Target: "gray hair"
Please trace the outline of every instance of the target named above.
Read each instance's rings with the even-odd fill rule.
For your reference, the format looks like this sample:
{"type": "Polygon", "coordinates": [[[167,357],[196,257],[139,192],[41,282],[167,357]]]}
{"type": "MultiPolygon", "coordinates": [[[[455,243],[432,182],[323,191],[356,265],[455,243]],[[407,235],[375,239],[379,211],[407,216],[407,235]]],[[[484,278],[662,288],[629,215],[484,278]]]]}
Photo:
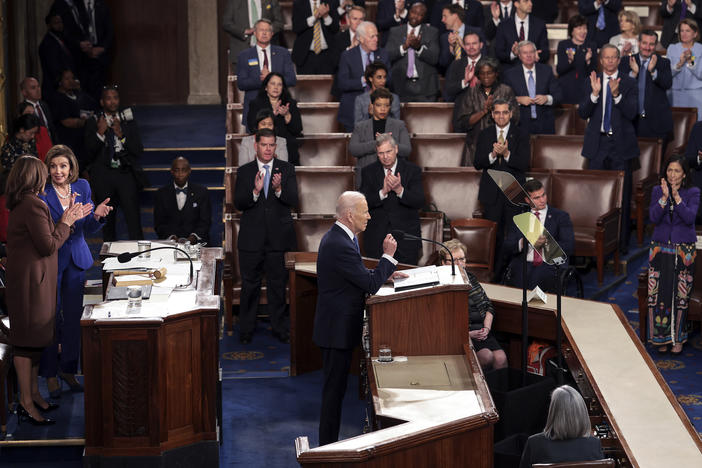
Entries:
{"type": "Polygon", "coordinates": [[[396,141],[392,135],[388,133],[382,133],[377,136],[375,140],[375,144],[376,148],[380,147],[383,143],[389,142],[393,147],[397,147],[398,145],[396,141]]]}
{"type": "Polygon", "coordinates": [[[524,40],[518,43],[518,52],[521,51],[522,48],[531,45],[534,49],[535,52],[537,49],[536,45],[532,41],[526,40],[524,40]]]}
{"type": "Polygon", "coordinates": [[[271,20],[267,18],[259,18],[254,24],[254,30],[258,25],[259,23],[263,23],[267,24],[273,28],[273,24],[271,20]]]}
{"type": "Polygon", "coordinates": [[[358,26],[356,30],[356,34],[360,37],[365,37],[368,33],[367,29],[370,27],[376,28],[377,31],[377,28],[375,24],[375,23],[368,21],[362,21],[358,26]]]}
{"type": "Polygon", "coordinates": [[[617,46],[607,43],[601,47],[600,52],[600,57],[602,56],[603,52],[607,49],[613,49],[616,51],[617,57],[618,58],[622,57],[621,56],[620,51],[617,46]]]}
{"type": "Polygon", "coordinates": [[[346,191],[341,194],[337,200],[336,205],[336,212],[335,219],[342,219],[348,212],[353,210],[358,202],[365,200],[365,196],[361,192],[355,191],[346,191]]]}
{"type": "Polygon", "coordinates": [[[491,57],[483,56],[478,61],[475,66],[475,74],[477,75],[480,69],[486,66],[492,68],[495,73],[499,74],[500,68],[499,61],[495,58],[491,57]]]}
{"type": "Polygon", "coordinates": [[[511,102],[503,98],[498,98],[493,101],[492,106],[493,111],[497,105],[507,105],[509,110],[513,111],[511,102]]]}
{"type": "Polygon", "coordinates": [[[555,440],[567,440],[591,435],[591,425],[586,405],[581,395],[573,388],[567,385],[564,385],[557,388],[552,392],[550,405],[546,425],[544,429],[544,434],[548,439],[555,440]]]}

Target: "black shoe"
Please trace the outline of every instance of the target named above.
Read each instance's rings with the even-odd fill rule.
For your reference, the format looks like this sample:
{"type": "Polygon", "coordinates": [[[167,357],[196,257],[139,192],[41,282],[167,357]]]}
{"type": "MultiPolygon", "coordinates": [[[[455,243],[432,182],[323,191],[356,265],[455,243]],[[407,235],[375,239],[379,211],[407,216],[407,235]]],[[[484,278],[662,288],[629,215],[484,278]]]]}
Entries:
{"type": "Polygon", "coordinates": [[[50,412],[55,410],[59,408],[60,406],[59,404],[51,402],[47,402],[48,407],[44,408],[40,406],[40,405],[35,402],[35,407],[36,405],[38,409],[43,412],[50,412]]]}
{"type": "Polygon", "coordinates": [[[72,392],[83,392],[84,388],[76,379],[74,374],[70,374],[61,372],[59,372],[58,377],[66,383],[69,387],[72,392]]]}
{"type": "Polygon", "coordinates": [[[273,331],[272,333],[274,337],[284,344],[289,344],[290,342],[289,333],[287,332],[280,332],[273,331]]]}
{"type": "Polygon", "coordinates": [[[55,420],[50,419],[45,417],[43,420],[38,420],[31,416],[20,403],[17,408],[18,426],[23,419],[27,421],[32,425],[37,426],[42,426],[51,425],[55,424],[55,420]]]}
{"type": "Polygon", "coordinates": [[[241,332],[239,336],[239,340],[241,344],[247,344],[251,343],[252,339],[252,333],[241,332]]]}

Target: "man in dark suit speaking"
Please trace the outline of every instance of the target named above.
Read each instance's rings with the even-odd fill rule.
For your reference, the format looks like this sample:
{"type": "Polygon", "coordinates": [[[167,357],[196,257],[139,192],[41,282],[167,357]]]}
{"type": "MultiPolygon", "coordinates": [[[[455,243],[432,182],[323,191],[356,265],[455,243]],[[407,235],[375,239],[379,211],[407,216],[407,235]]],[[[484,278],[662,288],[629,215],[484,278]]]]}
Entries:
{"type": "Polygon", "coordinates": [[[356,235],[365,230],[370,217],[365,197],[360,192],[344,192],[336,202],[336,222],[323,238],[319,246],[317,263],[318,293],[313,340],[321,349],[322,354],[324,379],[319,430],[319,444],[324,445],[337,441],[340,427],[342,401],[346,390],[348,373],[350,368],[353,350],[361,341],[363,311],[366,295],[374,294],[393,273],[397,262],[393,257],[398,244],[390,234],[386,235],[383,244],[383,255],[375,269],[369,270],[363,265],[356,235]]]}
{"type": "Polygon", "coordinates": [[[266,273],[268,308],[273,335],[283,343],[289,343],[288,326],[284,316],[286,304],[285,294],[287,274],[284,263],[284,252],[296,250],[296,237],[290,210],[298,205],[298,193],[294,165],[274,158],[276,146],[276,136],[272,130],[262,129],[257,132],[255,145],[256,159],[238,168],[235,189],[235,206],[242,214],[237,246],[242,284],[239,319],[240,327],[240,343],[245,344],[250,343],[256,324],[256,312],[258,307],[262,273],[266,273]]]}

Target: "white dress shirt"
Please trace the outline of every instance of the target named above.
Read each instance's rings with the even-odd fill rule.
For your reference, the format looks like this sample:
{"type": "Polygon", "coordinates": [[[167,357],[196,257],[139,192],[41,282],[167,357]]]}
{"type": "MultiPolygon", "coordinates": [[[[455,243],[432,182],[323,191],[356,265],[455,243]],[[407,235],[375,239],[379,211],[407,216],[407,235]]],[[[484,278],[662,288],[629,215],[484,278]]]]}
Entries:
{"type": "MultiPolygon", "coordinates": [[[[502,2],[497,3],[499,4],[501,14],[504,18],[504,12],[506,7],[508,12],[512,12],[512,1],[510,1],[506,3],[502,2]]],[[[498,26],[500,22],[501,21],[499,17],[497,19],[493,18],[492,17],[493,25],[498,26]]]]}
{"type": "MultiPolygon", "coordinates": [[[[602,95],[606,103],[606,97],[609,92],[608,79],[610,76],[612,80],[616,80],[618,76],[618,71],[615,71],[615,73],[611,75],[607,75],[604,71],[602,74],[601,82],[602,90],[602,95]]],[[[601,132],[604,133],[605,132],[604,125],[604,117],[606,106],[603,101],[602,112],[602,117],[601,132]]],[[[615,98],[613,98],[613,105],[617,104],[621,101],[622,97],[621,91],[620,94],[615,98]]],[[[599,99],[599,95],[594,97],[591,92],[590,98],[593,103],[597,103],[599,99]]]]}
{"type": "MultiPolygon", "coordinates": [[[[531,71],[532,72],[535,86],[535,90],[536,88],[536,83],[537,79],[536,72],[536,68],[535,63],[533,67],[531,70],[526,67],[527,66],[522,65],[523,73],[526,86],[527,84],[527,89],[528,91],[528,87],[529,71],[531,71]]],[[[552,95],[546,95],[547,97],[547,101],[545,105],[549,106],[553,105],[553,99],[552,95]]]]}
{"type": "MultiPolygon", "coordinates": [[[[316,20],[314,13],[315,7],[315,3],[317,4],[316,6],[319,7],[321,1],[309,0],[312,15],[307,18],[307,23],[309,27],[313,27],[316,20]]],[[[332,18],[330,14],[319,20],[323,22],[323,26],[330,26],[332,23],[332,18]]],[[[328,49],[328,45],[322,31],[320,43],[322,51],[328,49]]],[[[311,41],[309,50],[314,51],[314,41],[311,41]]]]}
{"type": "MultiPolygon", "coordinates": [[[[392,174],[395,175],[396,173],[397,166],[398,162],[396,158],[394,165],[390,168],[392,174]]],[[[383,194],[382,191],[382,187],[379,191],[379,196],[381,201],[387,198],[389,194],[383,194]]],[[[397,194],[398,198],[402,198],[403,192],[404,194],[404,186],[403,188],[399,194],[397,194]]],[[[387,176],[387,170],[384,166],[383,169],[384,177],[387,176]]]]}
{"type": "MultiPolygon", "coordinates": [[[[514,18],[517,37],[518,39],[520,31],[523,21],[524,31],[524,40],[529,40],[529,15],[526,15],[523,19],[518,17],[515,11],[514,18]]],[[[510,57],[513,61],[517,56],[513,52],[510,52],[510,57]]],[[[519,39],[516,41],[519,42],[519,39]]]]}
{"type": "Polygon", "coordinates": [[[271,47],[269,44],[264,50],[258,45],[256,45],[258,60],[259,58],[259,69],[262,70],[265,62],[264,55],[267,56],[268,62],[269,71],[272,71],[272,64],[271,47]]]}
{"type": "MultiPolygon", "coordinates": [[[[270,179],[272,182],[273,174],[273,167],[274,159],[267,163],[264,163],[257,158],[256,157],[256,161],[258,166],[258,171],[263,173],[265,179],[265,170],[263,166],[266,164],[269,166],[270,179]]],[[[258,195],[253,192],[253,198],[254,202],[258,201],[260,195],[263,193],[265,194],[265,187],[258,195]]],[[[276,197],[280,198],[282,191],[282,185],[279,190],[274,192],[276,197]]]]}
{"type": "MultiPolygon", "coordinates": [[[[339,221],[338,220],[334,222],[336,223],[335,224],[344,230],[344,231],[349,237],[352,241],[356,237],[355,236],[351,230],[345,225],[339,221]]],[[[391,256],[387,254],[384,254],[381,256],[389,260],[393,265],[397,265],[398,261],[391,256]]]]}
{"type": "MultiPolygon", "coordinates": [[[[185,204],[187,197],[188,184],[186,181],[186,184],[181,188],[186,191],[184,192],[176,192],[176,199],[178,210],[181,211],[185,205],[185,204]]],[[[176,190],[180,188],[174,181],[174,186],[176,190]]]]}
{"type": "MultiPolygon", "coordinates": [[[[505,127],[501,128],[496,124],[495,126],[496,138],[496,143],[499,139],[500,131],[503,131],[503,138],[507,144],[507,137],[510,126],[509,122],[505,127]]],[[[497,156],[491,151],[488,156],[490,164],[492,164],[497,160],[497,156]]],[[[511,154],[507,154],[509,155],[503,157],[505,161],[509,161],[511,154]]]]}

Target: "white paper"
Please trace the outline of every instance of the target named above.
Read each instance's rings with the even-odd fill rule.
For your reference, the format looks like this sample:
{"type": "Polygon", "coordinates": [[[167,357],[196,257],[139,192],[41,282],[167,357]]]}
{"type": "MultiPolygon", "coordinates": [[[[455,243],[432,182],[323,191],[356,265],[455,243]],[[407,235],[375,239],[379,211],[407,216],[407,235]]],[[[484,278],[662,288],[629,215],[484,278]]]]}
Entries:
{"type": "Polygon", "coordinates": [[[537,286],[536,288],[527,294],[527,302],[531,302],[533,300],[537,300],[545,304],[547,303],[547,297],[545,293],[537,286]]]}
{"type": "Polygon", "coordinates": [[[422,267],[401,271],[409,276],[405,278],[398,278],[394,279],[394,286],[396,290],[399,288],[406,288],[421,285],[425,285],[429,283],[439,283],[439,275],[436,266],[432,265],[430,266],[422,267]]]}

